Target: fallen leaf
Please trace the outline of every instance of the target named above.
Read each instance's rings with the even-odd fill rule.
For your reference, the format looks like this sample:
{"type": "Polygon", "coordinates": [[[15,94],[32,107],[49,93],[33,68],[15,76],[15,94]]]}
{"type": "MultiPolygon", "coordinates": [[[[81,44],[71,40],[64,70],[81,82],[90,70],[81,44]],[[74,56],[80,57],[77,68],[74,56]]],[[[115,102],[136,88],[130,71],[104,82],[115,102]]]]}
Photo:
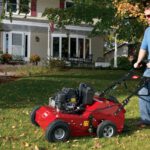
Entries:
{"type": "Polygon", "coordinates": [[[94,146],[95,150],[96,149],[102,148],[102,145],[100,143],[96,143],[94,146]]]}
{"type": "Polygon", "coordinates": [[[72,147],[79,147],[79,144],[73,144],[72,147]]]}
{"type": "Polygon", "coordinates": [[[73,142],[78,142],[78,140],[73,140],[73,142]]]}
{"type": "Polygon", "coordinates": [[[21,137],[25,136],[25,133],[21,133],[23,134],[20,134],[20,138],[21,137]]]}
{"type": "Polygon", "coordinates": [[[102,146],[99,141],[99,138],[94,138],[94,144],[93,149],[98,149],[102,148],[102,146]]]}
{"type": "Polygon", "coordinates": [[[12,126],[12,129],[15,129],[16,127],[17,126],[12,126]]]}
{"type": "Polygon", "coordinates": [[[36,145],[35,144],[35,149],[33,150],[40,150],[38,146],[36,145]]]}
{"type": "Polygon", "coordinates": [[[29,143],[25,142],[23,142],[23,144],[25,147],[29,147],[29,143]]]}

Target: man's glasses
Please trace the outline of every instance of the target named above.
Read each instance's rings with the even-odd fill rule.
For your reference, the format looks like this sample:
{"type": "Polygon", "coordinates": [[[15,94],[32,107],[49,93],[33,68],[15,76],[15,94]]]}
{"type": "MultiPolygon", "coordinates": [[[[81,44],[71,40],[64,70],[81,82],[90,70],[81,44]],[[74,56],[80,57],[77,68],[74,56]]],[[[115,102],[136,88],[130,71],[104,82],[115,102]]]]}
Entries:
{"type": "Polygon", "coordinates": [[[150,18],[150,13],[149,15],[145,15],[146,18],[150,18]]]}

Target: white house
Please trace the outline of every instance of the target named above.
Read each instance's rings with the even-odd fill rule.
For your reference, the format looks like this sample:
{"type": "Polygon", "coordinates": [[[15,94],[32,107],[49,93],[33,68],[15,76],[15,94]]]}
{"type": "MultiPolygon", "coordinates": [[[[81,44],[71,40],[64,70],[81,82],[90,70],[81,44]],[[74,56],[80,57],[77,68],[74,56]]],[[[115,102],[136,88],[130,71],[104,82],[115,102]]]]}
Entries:
{"type": "MultiPolygon", "coordinates": [[[[41,58],[45,58],[49,57],[62,59],[64,58],[68,59],[77,58],[85,59],[92,55],[93,60],[95,60],[99,57],[103,57],[103,36],[92,37],[88,37],[93,28],[89,26],[81,25],[82,26],[67,25],[64,30],[58,29],[54,24],[54,31],[53,28],[53,24],[50,24],[46,18],[42,16],[43,11],[44,13],[45,8],[57,8],[64,9],[73,4],[70,0],[33,0],[25,5],[31,8],[26,17],[25,18],[25,13],[26,9],[20,10],[20,5],[21,0],[11,0],[11,4],[13,15],[12,23],[8,16],[2,22],[3,30],[0,34],[0,50],[4,53],[8,53],[16,56],[20,56],[24,58],[24,60],[28,61],[31,55],[36,54],[40,55],[41,58]]],[[[6,16],[10,15],[8,14],[10,5],[7,0],[6,2],[5,8],[6,12],[6,16]]]]}
{"type": "MultiPolygon", "coordinates": [[[[117,50],[117,57],[130,57],[130,56],[134,57],[136,52],[134,47],[135,45],[136,44],[126,43],[125,41],[125,43],[118,45],[117,50]]],[[[110,49],[110,50],[105,52],[104,55],[104,57],[105,61],[110,62],[114,57],[114,53],[115,49],[113,48],[114,49],[110,49]]]]}

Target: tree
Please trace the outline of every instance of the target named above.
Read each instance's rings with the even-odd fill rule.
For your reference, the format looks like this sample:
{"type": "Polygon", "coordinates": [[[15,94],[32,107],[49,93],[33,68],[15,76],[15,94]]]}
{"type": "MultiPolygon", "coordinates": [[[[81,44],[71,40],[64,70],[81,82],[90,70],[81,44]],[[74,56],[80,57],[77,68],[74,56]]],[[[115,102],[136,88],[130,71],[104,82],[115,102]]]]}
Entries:
{"type": "Polygon", "coordinates": [[[114,20],[115,10],[112,4],[112,0],[103,0],[103,2],[102,2],[98,0],[72,0],[74,1],[74,5],[71,7],[66,9],[52,8],[47,8],[43,14],[43,16],[47,16],[47,18],[51,21],[55,22],[59,27],[63,27],[65,25],[69,24],[78,25],[82,23],[82,24],[86,24],[94,26],[93,34],[97,34],[106,32],[105,28],[106,30],[112,24],[114,20]]]}
{"type": "Polygon", "coordinates": [[[140,41],[143,34],[145,28],[147,24],[143,13],[143,2],[140,0],[114,0],[113,4],[117,11],[116,12],[116,17],[119,21],[118,22],[119,27],[118,30],[119,36],[123,38],[124,36],[124,39],[128,39],[128,41],[137,42],[139,42],[140,41]]]}
{"type": "Polygon", "coordinates": [[[81,24],[85,24],[92,25],[94,28],[92,34],[98,34],[103,33],[110,34],[108,33],[112,31],[112,27],[113,28],[117,29],[114,31],[118,34],[118,38],[128,41],[133,42],[138,42],[141,38],[146,25],[144,16],[143,11],[143,6],[141,0],[105,0],[101,1],[97,0],[73,0],[75,4],[71,7],[67,9],[61,9],[57,8],[55,9],[51,8],[47,8],[43,14],[43,16],[47,16],[48,19],[58,25],[58,27],[63,27],[64,25],[71,24],[77,25],[83,23],[81,24]]]}

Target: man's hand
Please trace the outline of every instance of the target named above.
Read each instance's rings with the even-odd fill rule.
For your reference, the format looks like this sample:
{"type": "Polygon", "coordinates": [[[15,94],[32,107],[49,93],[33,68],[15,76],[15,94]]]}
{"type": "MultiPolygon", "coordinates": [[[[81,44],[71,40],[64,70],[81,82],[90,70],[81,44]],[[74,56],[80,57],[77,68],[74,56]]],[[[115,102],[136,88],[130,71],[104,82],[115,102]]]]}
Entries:
{"type": "Polygon", "coordinates": [[[148,69],[149,67],[150,69],[150,62],[149,62],[146,64],[148,69]]]}
{"type": "Polygon", "coordinates": [[[138,56],[138,58],[135,64],[134,63],[134,68],[138,68],[141,67],[141,63],[144,58],[146,54],[146,50],[142,49],[140,49],[138,56]]]}
{"type": "Polygon", "coordinates": [[[139,63],[137,61],[134,65],[134,68],[139,68],[139,63]]]}

